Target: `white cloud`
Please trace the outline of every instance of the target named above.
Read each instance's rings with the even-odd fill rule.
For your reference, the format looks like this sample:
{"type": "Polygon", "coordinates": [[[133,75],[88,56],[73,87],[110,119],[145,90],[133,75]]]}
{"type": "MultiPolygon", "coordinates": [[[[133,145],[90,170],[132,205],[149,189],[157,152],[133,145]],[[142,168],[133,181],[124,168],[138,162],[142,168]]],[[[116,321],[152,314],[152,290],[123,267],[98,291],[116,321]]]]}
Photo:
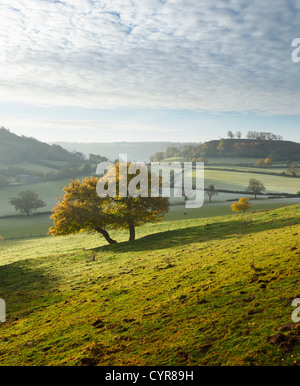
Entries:
{"type": "Polygon", "coordinates": [[[27,136],[38,137],[42,137],[44,141],[50,142],[54,140],[59,141],[102,142],[106,142],[114,140],[118,142],[123,141],[128,141],[128,138],[132,138],[137,141],[152,140],[153,134],[165,133],[167,140],[171,134],[175,134],[180,130],[152,124],[133,123],[128,121],[98,120],[62,120],[20,119],[2,118],[1,123],[4,127],[13,128],[13,132],[22,136],[25,130],[27,136]],[[83,130],[85,134],[84,141],[82,137],[83,130]]]}
{"type": "Polygon", "coordinates": [[[139,107],[154,107],[216,111],[259,111],[272,114],[298,114],[300,106],[299,89],[295,87],[295,81],[300,75],[300,68],[291,61],[291,42],[299,33],[299,11],[296,1],[285,2],[274,0],[271,6],[269,2],[236,0],[218,1],[192,0],[113,0],[93,1],[83,0],[61,1],[31,0],[2,0],[0,7],[0,46],[3,52],[0,62],[0,101],[41,104],[79,106],[92,108],[139,107]]]}

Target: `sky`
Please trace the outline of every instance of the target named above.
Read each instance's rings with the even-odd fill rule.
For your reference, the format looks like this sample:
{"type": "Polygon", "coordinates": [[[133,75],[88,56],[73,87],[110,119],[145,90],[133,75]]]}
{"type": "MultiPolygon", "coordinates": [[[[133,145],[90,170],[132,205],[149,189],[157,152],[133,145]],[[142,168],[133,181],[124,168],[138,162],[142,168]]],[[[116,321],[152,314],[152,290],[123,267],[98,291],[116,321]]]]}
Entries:
{"type": "Polygon", "coordinates": [[[292,61],[292,41],[300,36],[300,0],[248,0],[72,0],[68,1],[46,0],[0,0],[0,125],[19,135],[31,136],[43,141],[94,142],[137,141],[166,141],[199,142],[226,137],[228,130],[242,132],[245,137],[247,131],[268,131],[281,136],[285,139],[300,142],[300,62],[292,61]]]}

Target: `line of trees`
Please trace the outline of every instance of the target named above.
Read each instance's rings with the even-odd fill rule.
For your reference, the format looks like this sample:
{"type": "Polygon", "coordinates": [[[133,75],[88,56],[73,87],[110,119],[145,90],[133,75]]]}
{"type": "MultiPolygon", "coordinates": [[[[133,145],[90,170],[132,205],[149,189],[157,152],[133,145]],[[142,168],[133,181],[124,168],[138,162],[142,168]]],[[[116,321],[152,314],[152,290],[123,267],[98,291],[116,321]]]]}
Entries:
{"type": "Polygon", "coordinates": [[[193,162],[203,162],[208,165],[208,160],[207,158],[203,156],[203,152],[201,149],[201,145],[185,145],[181,150],[175,147],[168,147],[165,152],[157,152],[150,157],[150,161],[153,162],[159,162],[165,159],[172,158],[184,158],[192,161],[193,162]]]}
{"type": "Polygon", "coordinates": [[[46,162],[43,164],[41,160],[40,165],[55,169],[45,172],[37,170],[29,170],[15,166],[10,166],[5,169],[0,169],[0,188],[4,187],[9,185],[9,179],[15,179],[21,175],[27,175],[33,177],[38,177],[42,181],[52,181],[66,178],[76,176],[84,176],[95,173],[95,166],[90,163],[89,161],[85,161],[83,164],[69,163],[62,166],[53,165],[46,162]]]}
{"type": "Polygon", "coordinates": [[[283,137],[279,135],[276,135],[272,133],[268,132],[264,132],[248,131],[247,135],[247,139],[262,140],[275,140],[282,141],[283,139],[283,137]]]}
{"type": "MultiPolygon", "coordinates": [[[[282,141],[283,139],[283,137],[279,135],[276,135],[270,132],[262,132],[252,131],[248,131],[246,135],[247,140],[248,139],[261,140],[275,140],[282,141]]],[[[236,139],[241,139],[242,137],[242,132],[240,131],[238,131],[234,134],[230,129],[227,134],[227,136],[231,139],[238,138],[236,139]]]]}
{"type": "Polygon", "coordinates": [[[262,159],[264,158],[260,159],[259,159],[255,162],[255,166],[256,166],[260,167],[265,166],[269,167],[272,166],[273,162],[271,156],[266,157],[268,158],[262,159]]]}
{"type": "Polygon", "coordinates": [[[227,131],[228,139],[222,138],[218,140],[214,140],[195,145],[184,145],[181,149],[174,147],[169,147],[164,151],[157,152],[150,157],[150,162],[159,162],[166,159],[173,158],[183,158],[187,160],[195,162],[197,161],[206,163],[208,165],[210,157],[242,157],[265,158],[270,154],[270,156],[274,161],[279,160],[286,160],[287,158],[296,157],[299,155],[299,144],[290,142],[284,142],[282,136],[271,134],[273,133],[249,131],[246,138],[242,140],[242,132],[238,131],[235,133],[231,131],[227,131]]]}
{"type": "Polygon", "coordinates": [[[234,139],[236,137],[237,139],[241,139],[242,137],[242,132],[240,131],[238,131],[234,134],[230,129],[227,134],[230,139],[234,139]]]}

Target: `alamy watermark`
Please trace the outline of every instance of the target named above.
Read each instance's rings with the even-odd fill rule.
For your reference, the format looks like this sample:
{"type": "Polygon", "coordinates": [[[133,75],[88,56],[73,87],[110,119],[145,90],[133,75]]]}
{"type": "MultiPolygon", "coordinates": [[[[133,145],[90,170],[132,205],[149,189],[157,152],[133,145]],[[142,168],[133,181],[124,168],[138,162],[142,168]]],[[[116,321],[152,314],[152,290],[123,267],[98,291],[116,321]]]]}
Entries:
{"type": "Polygon", "coordinates": [[[6,320],[6,304],[4,300],[0,298],[0,323],[4,323],[6,320]]]}
{"type": "Polygon", "coordinates": [[[292,51],[292,60],[295,64],[296,63],[300,62],[300,38],[295,38],[292,42],[291,46],[293,47],[297,47],[292,51]]]}
{"type": "Polygon", "coordinates": [[[294,299],[292,303],[292,307],[296,307],[292,314],[292,319],[294,323],[296,323],[300,322],[300,316],[297,314],[300,314],[300,298],[295,298],[297,299],[294,299]]]}
{"type": "Polygon", "coordinates": [[[144,162],[135,162],[127,164],[127,154],[119,154],[119,168],[117,177],[117,168],[113,163],[107,162],[102,162],[97,165],[96,175],[104,175],[99,180],[97,184],[97,193],[99,197],[136,197],[171,197],[171,186],[173,187],[173,196],[177,198],[185,197],[186,201],[185,204],[186,208],[199,208],[203,206],[204,200],[204,162],[198,162],[194,163],[190,162],[174,162],[170,164],[166,162],[152,162],[149,166],[144,162]],[[128,178],[128,175],[134,175],[134,177],[128,178]],[[171,184],[171,176],[174,182],[171,184]]]}

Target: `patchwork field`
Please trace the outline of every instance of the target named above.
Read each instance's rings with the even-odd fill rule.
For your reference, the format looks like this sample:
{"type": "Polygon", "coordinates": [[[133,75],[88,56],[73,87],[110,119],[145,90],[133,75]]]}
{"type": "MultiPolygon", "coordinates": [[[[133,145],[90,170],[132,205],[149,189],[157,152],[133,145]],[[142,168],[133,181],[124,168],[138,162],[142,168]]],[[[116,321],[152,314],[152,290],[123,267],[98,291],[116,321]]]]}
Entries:
{"type": "Polygon", "coordinates": [[[63,191],[62,189],[65,185],[69,183],[70,179],[64,179],[66,180],[51,181],[47,182],[30,184],[18,186],[11,186],[0,189],[0,200],[1,204],[0,209],[0,216],[4,216],[16,214],[15,210],[13,206],[9,205],[9,200],[14,197],[16,197],[19,192],[26,190],[31,190],[38,194],[41,199],[46,202],[47,206],[41,209],[44,211],[51,211],[56,202],[57,198],[63,195],[63,191]]]}
{"type": "MultiPolygon", "coordinates": [[[[50,218],[50,214],[41,214],[28,217],[24,216],[16,216],[8,218],[0,218],[0,235],[5,239],[14,239],[35,237],[46,236],[48,232],[49,227],[53,225],[53,222],[50,218]]],[[[212,199],[214,200],[210,205],[207,201],[202,208],[194,209],[187,209],[182,203],[183,200],[176,199],[182,204],[171,206],[169,212],[165,217],[165,222],[184,220],[187,218],[192,219],[213,217],[223,215],[229,215],[233,213],[230,207],[232,202],[223,201],[229,199],[238,199],[240,195],[236,194],[230,194],[220,193],[212,199]]],[[[299,203],[299,198],[293,198],[289,199],[265,199],[253,200],[251,201],[252,205],[251,211],[266,210],[278,208],[299,203]]],[[[246,197],[249,195],[243,195],[246,197]]]]}
{"type": "MultiPolygon", "coordinates": [[[[16,214],[15,209],[8,203],[11,198],[16,196],[20,191],[29,189],[37,193],[46,203],[46,207],[42,208],[42,212],[50,212],[58,199],[63,193],[62,187],[69,184],[69,179],[64,180],[32,184],[23,186],[2,188],[0,190],[0,199],[1,205],[0,210],[0,235],[6,239],[12,239],[28,237],[46,236],[49,228],[52,224],[49,214],[27,217],[23,216],[9,217],[1,218],[4,216],[11,216],[16,214]]],[[[279,176],[262,175],[251,173],[223,171],[219,170],[205,170],[205,181],[204,186],[206,187],[210,184],[214,184],[216,189],[245,191],[250,178],[260,179],[266,186],[267,192],[290,193],[295,194],[300,188],[300,178],[290,178],[279,176]]],[[[166,220],[179,220],[188,216],[191,218],[200,218],[231,214],[230,204],[232,200],[238,200],[242,194],[220,192],[218,195],[213,197],[213,202],[209,205],[207,196],[205,193],[205,204],[201,209],[186,210],[183,199],[170,199],[173,204],[168,215],[166,216],[166,220]]],[[[250,198],[253,206],[253,210],[271,209],[280,207],[285,205],[298,203],[300,199],[276,199],[268,200],[266,199],[252,200],[253,196],[246,193],[242,196],[250,198]]],[[[189,172],[192,178],[193,173],[189,172]]]]}
{"type": "Polygon", "coordinates": [[[211,184],[215,184],[215,189],[236,190],[245,190],[248,184],[250,178],[258,179],[263,182],[267,190],[267,193],[275,192],[276,193],[287,193],[294,194],[300,190],[300,179],[296,178],[286,177],[270,175],[264,175],[248,172],[249,173],[214,170],[205,170],[205,186],[211,184]]]}

